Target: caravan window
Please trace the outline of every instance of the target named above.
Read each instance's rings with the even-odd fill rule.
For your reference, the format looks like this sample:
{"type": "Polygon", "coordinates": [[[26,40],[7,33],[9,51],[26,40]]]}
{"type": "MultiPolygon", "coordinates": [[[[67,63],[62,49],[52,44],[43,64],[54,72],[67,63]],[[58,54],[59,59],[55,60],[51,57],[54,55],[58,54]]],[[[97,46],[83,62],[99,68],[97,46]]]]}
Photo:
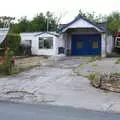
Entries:
{"type": "Polygon", "coordinates": [[[53,38],[51,37],[46,37],[44,38],[40,37],[39,40],[39,49],[43,49],[41,48],[46,49],[52,49],[53,47],[53,38]]]}

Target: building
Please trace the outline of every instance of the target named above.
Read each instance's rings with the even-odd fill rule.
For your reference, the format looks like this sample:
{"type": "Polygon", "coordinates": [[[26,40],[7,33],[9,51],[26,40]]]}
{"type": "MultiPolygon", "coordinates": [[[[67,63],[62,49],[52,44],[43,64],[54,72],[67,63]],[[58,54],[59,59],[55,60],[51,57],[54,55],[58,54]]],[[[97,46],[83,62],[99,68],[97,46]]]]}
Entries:
{"type": "Polygon", "coordinates": [[[107,36],[106,31],[106,29],[98,25],[97,25],[81,16],[79,16],[69,23],[64,25],[64,26],[59,29],[58,33],[54,32],[46,32],[28,33],[21,33],[21,43],[25,45],[31,45],[31,50],[33,55],[43,55],[58,56],[62,55],[67,56],[65,55],[78,56],[95,56],[99,55],[100,56],[105,57],[108,52],[110,54],[112,51],[113,45],[113,41],[112,36],[107,36]]]}

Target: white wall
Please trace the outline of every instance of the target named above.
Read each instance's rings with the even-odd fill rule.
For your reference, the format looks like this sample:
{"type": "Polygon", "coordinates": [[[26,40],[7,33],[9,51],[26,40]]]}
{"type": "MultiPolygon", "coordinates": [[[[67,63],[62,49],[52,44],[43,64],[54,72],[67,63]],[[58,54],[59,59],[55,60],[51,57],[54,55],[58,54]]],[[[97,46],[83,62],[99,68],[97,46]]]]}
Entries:
{"type": "Polygon", "coordinates": [[[107,40],[106,38],[107,42],[107,54],[111,54],[114,46],[114,40],[112,36],[107,36],[107,40]]]}
{"type": "Polygon", "coordinates": [[[54,35],[47,33],[45,33],[41,34],[41,32],[37,32],[35,33],[22,33],[20,34],[21,38],[21,44],[26,45],[27,45],[26,41],[24,40],[31,40],[32,41],[31,52],[32,50],[32,55],[49,55],[52,56],[50,55],[55,56],[57,54],[56,49],[57,49],[56,46],[57,48],[56,43],[58,41],[58,37],[54,35]],[[53,39],[53,48],[49,49],[39,49],[39,37],[52,37],[53,39]]]}
{"type": "Polygon", "coordinates": [[[20,34],[21,38],[21,44],[23,45],[27,45],[29,44],[25,41],[27,40],[31,40],[33,43],[34,35],[35,34],[29,33],[22,33],[20,34]]]}
{"type": "Polygon", "coordinates": [[[106,34],[103,33],[101,36],[101,55],[102,57],[106,57],[106,46],[107,48],[106,43],[106,34]]]}
{"type": "Polygon", "coordinates": [[[47,33],[39,35],[35,37],[34,38],[34,39],[32,43],[32,48],[31,48],[33,56],[34,55],[42,55],[55,56],[57,55],[57,43],[56,43],[58,39],[58,37],[53,35],[51,35],[47,33]],[[52,37],[53,39],[53,48],[49,49],[39,49],[39,37],[52,37]]]}

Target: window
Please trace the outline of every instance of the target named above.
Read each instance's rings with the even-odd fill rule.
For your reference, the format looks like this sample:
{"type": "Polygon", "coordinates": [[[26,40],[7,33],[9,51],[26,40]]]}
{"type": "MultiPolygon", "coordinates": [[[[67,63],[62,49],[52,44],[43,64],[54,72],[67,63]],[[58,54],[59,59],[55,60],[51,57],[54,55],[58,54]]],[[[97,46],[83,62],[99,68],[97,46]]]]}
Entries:
{"type": "Polygon", "coordinates": [[[98,48],[98,40],[96,40],[92,42],[92,48],[98,48]]]}
{"type": "Polygon", "coordinates": [[[47,37],[41,38],[40,36],[39,41],[39,49],[51,49],[53,46],[53,38],[51,37],[47,37]]]}
{"type": "Polygon", "coordinates": [[[84,42],[81,41],[77,42],[77,49],[83,48],[83,43],[84,42]]]}

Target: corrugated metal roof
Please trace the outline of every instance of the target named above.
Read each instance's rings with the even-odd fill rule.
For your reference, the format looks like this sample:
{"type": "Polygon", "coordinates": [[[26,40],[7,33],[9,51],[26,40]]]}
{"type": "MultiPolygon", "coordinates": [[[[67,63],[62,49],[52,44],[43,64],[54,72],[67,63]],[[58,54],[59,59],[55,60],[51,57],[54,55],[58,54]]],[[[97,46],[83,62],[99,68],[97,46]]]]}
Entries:
{"type": "Polygon", "coordinates": [[[9,30],[9,28],[0,28],[0,45],[2,43],[6,36],[9,30]]]}

